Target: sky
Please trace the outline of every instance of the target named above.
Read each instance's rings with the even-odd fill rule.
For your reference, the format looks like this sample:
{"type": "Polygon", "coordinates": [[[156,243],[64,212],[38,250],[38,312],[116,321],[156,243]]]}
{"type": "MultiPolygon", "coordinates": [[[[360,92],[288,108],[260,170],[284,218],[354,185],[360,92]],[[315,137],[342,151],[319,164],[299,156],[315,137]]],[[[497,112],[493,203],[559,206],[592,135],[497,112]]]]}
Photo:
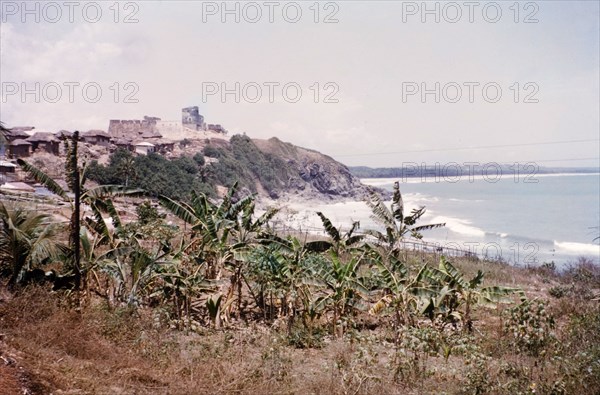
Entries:
{"type": "Polygon", "coordinates": [[[109,119],[140,119],[145,115],[178,121],[182,107],[198,105],[207,122],[222,124],[231,134],[243,133],[256,138],[273,137],[325,153],[346,164],[379,167],[397,167],[410,163],[535,163],[541,166],[598,166],[600,154],[599,1],[476,2],[327,1],[269,2],[131,1],[66,2],[0,1],[0,119],[8,126],[30,125],[41,131],[108,129],[109,119]]]}

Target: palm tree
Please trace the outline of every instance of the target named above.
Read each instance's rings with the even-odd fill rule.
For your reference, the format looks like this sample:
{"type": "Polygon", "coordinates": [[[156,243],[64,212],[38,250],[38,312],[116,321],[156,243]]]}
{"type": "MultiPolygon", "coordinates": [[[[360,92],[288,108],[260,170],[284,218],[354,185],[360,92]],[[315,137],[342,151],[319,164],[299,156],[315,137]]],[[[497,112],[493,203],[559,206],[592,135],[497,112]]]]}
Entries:
{"type": "Polygon", "coordinates": [[[131,155],[124,158],[119,164],[117,170],[117,175],[125,177],[125,187],[128,187],[130,179],[134,179],[137,178],[137,171],[135,165],[135,159],[131,155]]]}
{"type": "Polygon", "coordinates": [[[395,181],[394,185],[392,202],[390,208],[386,206],[379,195],[372,190],[366,202],[371,209],[373,214],[371,217],[385,229],[385,233],[374,230],[369,230],[366,233],[374,237],[385,246],[389,254],[398,255],[400,247],[399,243],[408,235],[419,240],[423,237],[421,232],[427,230],[443,227],[445,223],[415,226],[416,222],[425,214],[425,206],[412,210],[411,215],[405,216],[404,209],[404,203],[400,191],[399,182],[395,181]]]}
{"type": "Polygon", "coordinates": [[[71,261],[75,276],[75,288],[80,289],[82,277],[85,273],[81,266],[81,203],[89,205],[96,219],[103,217],[101,213],[114,211],[114,207],[104,199],[111,197],[136,194],[140,194],[142,190],[131,190],[117,185],[104,185],[89,189],[84,188],[86,180],[86,166],[80,167],[78,160],[78,150],[79,132],[75,131],[70,142],[65,138],[67,157],[65,167],[67,185],[73,194],[73,198],[53,179],[38,168],[22,159],[16,161],[30,176],[64,201],[70,203],[72,211],[69,228],[69,240],[71,255],[71,261]]]}
{"type": "Polygon", "coordinates": [[[23,271],[44,262],[49,258],[58,256],[61,248],[55,239],[57,227],[50,223],[48,214],[40,214],[18,207],[12,207],[0,201],[0,262],[9,266],[11,271],[9,286],[13,287],[18,283],[23,271]]]}

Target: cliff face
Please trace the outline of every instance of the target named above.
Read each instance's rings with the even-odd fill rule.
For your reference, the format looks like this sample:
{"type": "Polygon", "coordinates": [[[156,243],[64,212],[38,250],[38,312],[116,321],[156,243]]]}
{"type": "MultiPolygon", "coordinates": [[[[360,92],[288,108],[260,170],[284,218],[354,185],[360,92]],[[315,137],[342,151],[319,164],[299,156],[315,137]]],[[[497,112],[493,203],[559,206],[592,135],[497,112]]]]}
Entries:
{"type": "Polygon", "coordinates": [[[252,139],[252,141],[260,151],[267,155],[273,156],[285,163],[287,180],[282,180],[282,188],[277,194],[283,197],[297,196],[306,199],[327,199],[332,200],[344,198],[349,199],[363,199],[367,193],[367,187],[360,183],[359,179],[353,176],[347,167],[328,156],[312,150],[295,146],[275,138],[266,140],[258,139],[252,139]]]}

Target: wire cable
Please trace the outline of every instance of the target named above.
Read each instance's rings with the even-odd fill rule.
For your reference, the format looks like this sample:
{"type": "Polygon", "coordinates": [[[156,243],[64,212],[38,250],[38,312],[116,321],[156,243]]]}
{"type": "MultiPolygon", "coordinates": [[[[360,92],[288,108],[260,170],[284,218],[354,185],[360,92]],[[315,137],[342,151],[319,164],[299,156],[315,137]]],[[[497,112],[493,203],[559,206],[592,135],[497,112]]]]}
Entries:
{"type": "Polygon", "coordinates": [[[433,149],[411,150],[388,152],[362,153],[358,154],[352,154],[330,155],[337,157],[364,156],[382,155],[401,154],[412,153],[435,152],[458,151],[465,150],[490,149],[531,146],[542,145],[566,144],[577,143],[600,142],[600,139],[584,139],[580,140],[570,140],[556,141],[532,143],[509,144],[480,146],[464,147],[442,148],[433,149]]]}

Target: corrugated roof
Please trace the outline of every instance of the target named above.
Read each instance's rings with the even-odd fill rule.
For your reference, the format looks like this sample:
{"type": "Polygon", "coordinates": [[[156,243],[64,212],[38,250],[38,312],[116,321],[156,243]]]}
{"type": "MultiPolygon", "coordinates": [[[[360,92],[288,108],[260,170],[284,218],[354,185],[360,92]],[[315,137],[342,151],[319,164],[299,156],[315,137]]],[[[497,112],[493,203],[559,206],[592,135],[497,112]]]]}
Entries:
{"type": "Polygon", "coordinates": [[[6,161],[4,161],[0,160],[0,166],[5,167],[11,167],[15,168],[18,167],[14,164],[10,162],[6,161]]]}
{"type": "Polygon", "coordinates": [[[27,184],[22,182],[13,182],[9,183],[6,183],[0,187],[2,189],[20,191],[35,192],[35,188],[34,188],[27,184]]]}

